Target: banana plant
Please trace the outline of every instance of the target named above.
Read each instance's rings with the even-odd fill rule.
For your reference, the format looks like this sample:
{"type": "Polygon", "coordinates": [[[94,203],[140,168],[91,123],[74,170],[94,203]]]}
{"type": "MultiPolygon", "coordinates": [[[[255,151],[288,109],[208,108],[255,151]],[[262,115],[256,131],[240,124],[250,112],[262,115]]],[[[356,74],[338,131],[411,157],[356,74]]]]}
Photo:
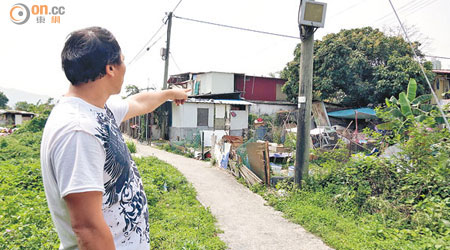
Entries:
{"type": "MultiPolygon", "coordinates": [[[[433,111],[437,111],[437,107],[429,103],[432,97],[430,94],[427,94],[416,97],[417,85],[415,79],[410,79],[406,93],[401,91],[397,100],[393,95],[390,99],[385,98],[386,108],[379,116],[389,121],[376,126],[383,130],[392,130],[397,129],[397,132],[401,132],[410,125],[413,121],[421,122],[423,121],[432,115],[433,111]]],[[[443,122],[442,117],[437,117],[433,116],[438,124],[443,122]]]]}

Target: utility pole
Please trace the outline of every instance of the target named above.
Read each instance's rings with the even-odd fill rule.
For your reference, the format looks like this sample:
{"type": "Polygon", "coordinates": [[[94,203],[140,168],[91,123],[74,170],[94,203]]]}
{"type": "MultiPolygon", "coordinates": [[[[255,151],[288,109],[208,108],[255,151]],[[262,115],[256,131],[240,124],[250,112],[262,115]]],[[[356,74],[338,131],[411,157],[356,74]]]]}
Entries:
{"type": "MultiPolygon", "coordinates": [[[[313,59],[313,53],[314,35],[312,34],[304,39],[301,44],[301,50],[299,74],[299,85],[298,106],[297,129],[296,155],[295,174],[295,183],[301,188],[301,180],[303,179],[303,175],[308,173],[310,138],[311,116],[312,94],[313,59]]],[[[311,27],[306,27],[306,29],[314,29],[311,27]]]]}
{"type": "Polygon", "coordinates": [[[169,64],[170,46],[171,31],[172,21],[172,12],[169,12],[168,14],[167,23],[168,21],[167,30],[167,35],[166,46],[164,56],[165,63],[164,76],[163,89],[167,89],[168,72],[169,64]]]}
{"type": "Polygon", "coordinates": [[[301,183],[304,175],[307,175],[309,167],[310,132],[311,122],[312,91],[313,69],[313,56],[314,34],[315,30],[320,27],[324,27],[324,23],[326,10],[326,3],[315,2],[314,0],[301,0],[300,8],[299,23],[301,43],[301,50],[299,72],[298,114],[297,121],[297,131],[296,154],[295,173],[294,180],[296,185],[301,189],[301,183]]]}
{"type": "MultiPolygon", "coordinates": [[[[172,12],[169,12],[167,18],[167,32],[166,47],[164,51],[163,58],[165,61],[164,75],[163,84],[163,90],[167,89],[168,73],[169,64],[170,48],[171,29],[172,23],[172,12]]],[[[162,138],[167,139],[168,131],[169,117],[168,117],[170,112],[171,106],[169,106],[165,103],[160,107],[163,114],[163,116],[164,122],[162,122],[161,127],[162,138]]]]}

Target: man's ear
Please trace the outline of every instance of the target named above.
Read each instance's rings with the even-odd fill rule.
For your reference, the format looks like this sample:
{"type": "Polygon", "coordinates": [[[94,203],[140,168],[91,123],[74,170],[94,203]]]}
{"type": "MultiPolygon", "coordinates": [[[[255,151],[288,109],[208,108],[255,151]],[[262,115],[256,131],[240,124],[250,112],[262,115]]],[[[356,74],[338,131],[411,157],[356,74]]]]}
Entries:
{"type": "Polygon", "coordinates": [[[113,76],[115,75],[115,69],[113,65],[106,65],[106,75],[113,76]]]}

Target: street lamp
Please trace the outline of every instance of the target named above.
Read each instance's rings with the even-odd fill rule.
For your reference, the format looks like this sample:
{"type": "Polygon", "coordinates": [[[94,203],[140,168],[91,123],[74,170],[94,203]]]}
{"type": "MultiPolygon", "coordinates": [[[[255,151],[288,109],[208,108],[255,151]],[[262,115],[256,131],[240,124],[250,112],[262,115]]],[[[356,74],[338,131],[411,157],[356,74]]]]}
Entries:
{"type": "Polygon", "coordinates": [[[297,130],[296,155],[295,172],[294,181],[297,186],[301,188],[301,182],[303,177],[303,173],[308,174],[311,118],[312,92],[313,64],[313,55],[314,33],[317,28],[324,27],[325,16],[327,4],[310,0],[303,0],[300,5],[299,14],[299,25],[301,42],[301,49],[299,75],[298,111],[297,130]]]}
{"type": "Polygon", "coordinates": [[[324,27],[324,26],[327,4],[322,2],[317,2],[310,0],[303,0],[300,9],[299,24],[302,25],[315,27],[320,28],[324,27]]]}

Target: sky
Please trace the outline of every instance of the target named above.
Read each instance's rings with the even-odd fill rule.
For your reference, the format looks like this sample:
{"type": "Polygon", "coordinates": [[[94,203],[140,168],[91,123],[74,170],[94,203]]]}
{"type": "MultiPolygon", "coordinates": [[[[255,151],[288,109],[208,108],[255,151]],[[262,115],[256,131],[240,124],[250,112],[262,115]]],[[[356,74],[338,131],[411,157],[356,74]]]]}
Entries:
{"type": "MultiPolygon", "coordinates": [[[[113,33],[121,46],[127,68],[123,86],[134,84],[141,88],[152,87],[161,89],[165,65],[160,55],[161,48],[165,46],[166,36],[166,25],[155,35],[162,24],[166,13],[172,11],[180,0],[171,0],[147,1],[141,0],[129,1],[99,0],[91,1],[77,0],[0,0],[0,29],[3,33],[0,37],[0,87],[17,89],[53,97],[58,97],[64,94],[70,85],[61,68],[60,54],[67,36],[72,31],[91,26],[102,26],[113,33]],[[51,7],[64,7],[65,13],[60,16],[60,23],[51,23],[51,16],[43,16],[46,23],[37,23],[40,16],[31,14],[29,19],[26,23],[19,25],[13,22],[10,17],[11,9],[19,3],[25,4],[31,11],[33,5],[45,5],[51,7]],[[155,34],[149,45],[154,45],[145,53],[137,54],[155,34]],[[136,60],[132,60],[138,54],[136,60]]],[[[212,71],[243,73],[250,75],[264,76],[281,71],[293,57],[294,48],[300,40],[229,29],[174,18],[172,25],[169,65],[169,74],[212,71]]],[[[182,0],[173,15],[194,19],[299,37],[297,22],[299,0],[294,1],[288,0],[279,1],[271,0],[182,0]]],[[[415,29],[426,44],[423,50],[427,55],[450,57],[450,17],[448,13],[450,6],[450,0],[391,0],[404,24],[415,29]]],[[[325,27],[317,30],[314,39],[320,39],[325,35],[347,29],[370,26],[384,30],[389,28],[398,29],[398,24],[388,0],[321,0],[327,4],[325,27]]],[[[443,68],[450,69],[450,59],[440,59],[443,68]]],[[[17,21],[24,16],[18,16],[17,8],[12,12],[17,21]]]]}

